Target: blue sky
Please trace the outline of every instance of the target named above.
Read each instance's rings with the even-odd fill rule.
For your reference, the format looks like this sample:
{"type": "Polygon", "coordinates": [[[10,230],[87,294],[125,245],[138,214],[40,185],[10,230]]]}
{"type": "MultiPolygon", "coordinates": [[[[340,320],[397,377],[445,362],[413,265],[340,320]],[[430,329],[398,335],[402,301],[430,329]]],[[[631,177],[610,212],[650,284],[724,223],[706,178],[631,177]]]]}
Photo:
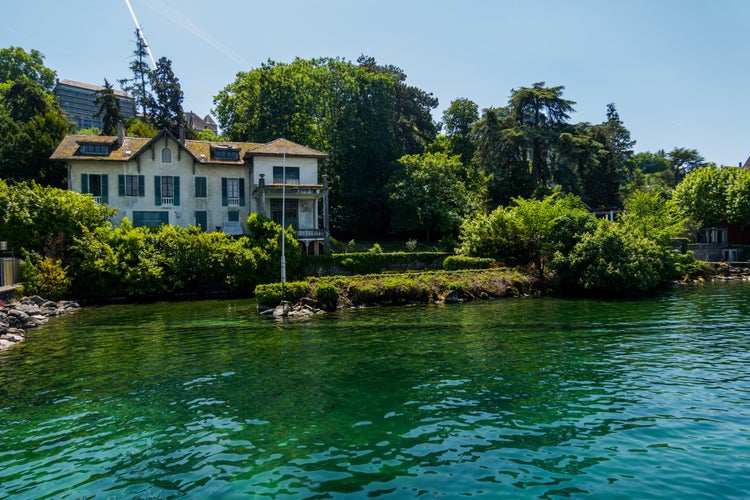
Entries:
{"type": "MultiPolygon", "coordinates": [[[[743,0],[466,0],[462,2],[438,0],[130,0],[156,58],[168,56],[185,94],[184,108],[204,116],[213,106],[213,97],[240,72],[254,68],[269,59],[287,63],[295,58],[338,57],[354,62],[362,53],[375,58],[379,63],[400,66],[408,76],[407,83],[434,94],[440,101],[435,118],[457,97],[470,98],[482,108],[506,105],[511,90],[538,82],[565,86],[564,97],[577,102],[571,121],[603,122],[607,103],[614,102],[623,121],[636,141],[636,152],[680,147],[694,148],[716,164],[736,165],[749,157],[750,101],[748,94],[750,42],[750,2],[743,0]]],[[[101,84],[106,77],[110,82],[129,76],[128,66],[134,46],[134,24],[124,0],[3,0],[0,6],[0,47],[15,46],[42,51],[47,66],[57,71],[59,78],[101,84]]]]}

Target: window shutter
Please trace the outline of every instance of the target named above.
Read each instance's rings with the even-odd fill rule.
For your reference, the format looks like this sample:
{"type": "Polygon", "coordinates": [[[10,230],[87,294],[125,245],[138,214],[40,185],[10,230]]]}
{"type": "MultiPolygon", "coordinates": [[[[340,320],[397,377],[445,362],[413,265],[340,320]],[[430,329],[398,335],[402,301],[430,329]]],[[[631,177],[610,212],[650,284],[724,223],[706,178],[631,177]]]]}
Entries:
{"type": "Polygon", "coordinates": [[[108,203],[108,174],[102,174],[101,177],[101,191],[102,189],[101,197],[102,203],[108,203]]]}
{"type": "Polygon", "coordinates": [[[240,201],[239,199],[240,206],[244,206],[245,204],[245,179],[240,177],[239,182],[239,195],[240,201]]]}
{"type": "Polygon", "coordinates": [[[176,207],[180,205],[180,177],[178,176],[174,176],[173,179],[174,195],[173,199],[173,203],[176,207]]]}
{"type": "Polygon", "coordinates": [[[145,196],[145,176],[143,175],[139,175],[138,178],[138,196],[142,197],[145,196]]]}
{"type": "Polygon", "coordinates": [[[122,197],[125,196],[125,180],[126,176],[122,174],[118,174],[118,196],[122,197]]]}
{"type": "Polygon", "coordinates": [[[89,193],[89,181],[88,174],[82,172],[81,177],[81,194],[85,194],[89,193]]]}
{"type": "Polygon", "coordinates": [[[154,177],[155,181],[154,185],[155,189],[155,205],[157,206],[161,206],[161,176],[156,176],[154,177]]]}
{"type": "Polygon", "coordinates": [[[222,206],[228,206],[228,201],[227,196],[228,198],[227,189],[227,178],[222,178],[221,180],[222,192],[222,206]]]}

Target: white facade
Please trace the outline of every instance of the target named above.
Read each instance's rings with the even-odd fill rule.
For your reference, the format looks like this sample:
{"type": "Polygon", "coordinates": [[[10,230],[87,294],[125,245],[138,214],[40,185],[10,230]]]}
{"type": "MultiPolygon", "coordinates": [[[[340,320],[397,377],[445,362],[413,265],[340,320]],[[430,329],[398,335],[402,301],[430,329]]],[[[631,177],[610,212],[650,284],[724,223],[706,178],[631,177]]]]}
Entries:
{"type": "Polygon", "coordinates": [[[299,238],[309,250],[319,251],[327,238],[319,201],[323,200],[328,189],[318,182],[318,162],[324,154],[282,139],[265,144],[243,143],[214,143],[203,141],[181,141],[165,130],[154,139],[115,137],[67,136],[51,157],[67,162],[69,189],[81,193],[89,193],[99,202],[119,209],[112,222],[119,225],[126,216],[134,225],[156,225],[164,223],[183,227],[200,226],[203,231],[222,231],[232,234],[247,233],[246,221],[250,212],[258,212],[280,222],[282,213],[282,197],[288,209],[284,213],[285,223],[297,229],[299,238]]]}

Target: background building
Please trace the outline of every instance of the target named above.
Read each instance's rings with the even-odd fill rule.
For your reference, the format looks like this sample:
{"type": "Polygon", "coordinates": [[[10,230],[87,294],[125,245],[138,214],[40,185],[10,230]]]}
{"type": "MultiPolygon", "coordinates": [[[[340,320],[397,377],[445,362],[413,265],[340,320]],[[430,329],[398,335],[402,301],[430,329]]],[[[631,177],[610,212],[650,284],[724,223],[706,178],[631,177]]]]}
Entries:
{"type": "MultiPolygon", "coordinates": [[[[76,129],[85,129],[93,127],[102,129],[101,117],[96,116],[100,107],[94,103],[98,92],[103,91],[105,87],[68,80],[58,80],[53,92],[58,99],[69,120],[74,124],[76,129]]],[[[119,90],[113,90],[120,103],[120,108],[123,118],[135,116],[135,101],[133,96],[119,90]]]]}

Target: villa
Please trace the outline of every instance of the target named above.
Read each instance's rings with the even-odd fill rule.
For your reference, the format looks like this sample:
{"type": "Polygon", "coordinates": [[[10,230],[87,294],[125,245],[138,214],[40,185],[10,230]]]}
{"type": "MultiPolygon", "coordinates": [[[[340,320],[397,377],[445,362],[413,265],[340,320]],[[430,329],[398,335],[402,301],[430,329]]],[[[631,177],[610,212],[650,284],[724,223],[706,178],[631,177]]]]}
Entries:
{"type": "Polygon", "coordinates": [[[305,252],[313,254],[324,252],[328,247],[328,188],[326,180],[319,182],[318,167],[327,155],[282,138],[266,143],[195,141],[176,137],[165,129],[153,138],[127,137],[120,126],[117,136],[66,135],[50,158],[65,161],[68,171],[69,190],[93,196],[96,201],[118,209],[112,223],[119,224],[125,216],[136,226],[150,226],[168,224],[184,227],[197,226],[203,231],[221,231],[238,236],[247,232],[246,219],[250,213],[260,213],[279,223],[293,226],[305,252]]]}

